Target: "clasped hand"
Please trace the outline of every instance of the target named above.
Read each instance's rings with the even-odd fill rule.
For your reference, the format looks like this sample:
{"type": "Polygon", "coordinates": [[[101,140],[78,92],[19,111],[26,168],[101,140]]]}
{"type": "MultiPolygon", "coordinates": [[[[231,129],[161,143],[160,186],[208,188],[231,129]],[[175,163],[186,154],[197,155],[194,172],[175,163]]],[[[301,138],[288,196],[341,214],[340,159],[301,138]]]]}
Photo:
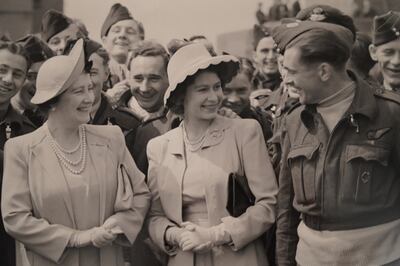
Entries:
{"type": "Polygon", "coordinates": [[[194,224],[190,222],[185,222],[181,224],[181,228],[175,229],[172,237],[174,241],[173,242],[178,245],[181,250],[186,251],[191,251],[199,253],[203,253],[208,251],[214,246],[212,232],[209,228],[205,228],[194,224]]]}

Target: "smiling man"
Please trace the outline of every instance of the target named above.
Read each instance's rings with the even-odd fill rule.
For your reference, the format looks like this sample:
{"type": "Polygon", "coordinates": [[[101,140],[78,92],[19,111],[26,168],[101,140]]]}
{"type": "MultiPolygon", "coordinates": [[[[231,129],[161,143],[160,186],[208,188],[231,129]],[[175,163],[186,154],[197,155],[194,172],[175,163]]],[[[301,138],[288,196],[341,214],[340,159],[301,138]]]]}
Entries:
{"type": "Polygon", "coordinates": [[[372,59],[378,62],[383,78],[383,85],[385,89],[395,91],[400,93],[400,12],[392,11],[377,17],[375,16],[372,35],[373,37],[373,44],[370,45],[370,54],[372,59]]]}
{"type": "MultiPolygon", "coordinates": [[[[3,41],[3,38],[0,42],[0,146],[1,162],[0,181],[2,181],[3,169],[3,150],[5,142],[9,138],[28,133],[34,130],[35,126],[26,118],[20,114],[11,106],[10,102],[11,98],[15,95],[22,86],[24,82],[29,64],[29,59],[22,45],[7,41],[3,41]]],[[[11,266],[15,265],[15,242],[4,230],[3,224],[1,219],[0,224],[0,250],[2,250],[0,258],[0,265],[11,266]]]]}
{"type": "Polygon", "coordinates": [[[284,54],[283,65],[285,69],[284,82],[298,90],[301,105],[289,112],[282,130],[282,163],[279,179],[277,226],[277,265],[400,265],[400,212],[398,211],[400,203],[400,171],[397,165],[400,158],[399,126],[400,120],[400,95],[369,84],[346,69],[347,62],[350,56],[354,38],[352,32],[344,27],[330,23],[309,21],[296,21],[275,27],[273,36],[279,48],[284,54]]]}
{"type": "Polygon", "coordinates": [[[255,89],[266,89],[272,91],[276,90],[279,86],[281,82],[281,78],[278,67],[278,54],[279,54],[276,50],[275,42],[268,32],[265,32],[266,35],[259,40],[255,48],[253,55],[253,59],[255,63],[256,69],[253,78],[253,84],[255,89]]]}
{"type": "MultiPolygon", "coordinates": [[[[126,80],[128,77],[127,61],[131,50],[137,42],[144,39],[144,30],[143,26],[139,21],[135,20],[126,7],[118,3],[112,6],[101,28],[101,37],[104,45],[110,56],[109,68],[112,76],[111,82],[113,87],[117,83],[126,80]]],[[[127,88],[126,84],[123,85],[127,88]]]]}
{"type": "Polygon", "coordinates": [[[37,74],[40,68],[45,61],[53,56],[54,56],[54,52],[41,40],[37,37],[30,34],[17,41],[19,43],[24,47],[30,60],[30,66],[27,72],[26,78],[24,83],[22,87],[15,96],[11,99],[11,103],[14,108],[20,113],[27,117],[33,123],[38,127],[42,125],[45,119],[44,115],[40,112],[37,106],[30,102],[36,90],[36,82],[37,74]]]}

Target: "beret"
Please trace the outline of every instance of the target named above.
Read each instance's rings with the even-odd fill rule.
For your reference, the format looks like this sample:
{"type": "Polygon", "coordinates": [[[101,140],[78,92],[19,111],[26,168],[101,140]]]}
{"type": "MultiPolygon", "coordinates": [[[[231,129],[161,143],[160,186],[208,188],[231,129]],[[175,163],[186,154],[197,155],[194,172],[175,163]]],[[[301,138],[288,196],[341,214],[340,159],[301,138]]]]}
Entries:
{"type": "Polygon", "coordinates": [[[44,41],[48,43],[49,39],[58,33],[66,29],[69,25],[73,23],[71,19],[67,17],[63,14],[55,10],[49,10],[43,15],[42,19],[41,30],[41,36],[44,41]]]}
{"type": "Polygon", "coordinates": [[[296,19],[304,21],[308,20],[310,21],[325,22],[340,25],[350,30],[353,34],[355,39],[356,32],[357,30],[353,20],[350,16],[346,15],[338,9],[328,5],[319,5],[317,4],[300,10],[296,16],[296,19]]]}
{"type": "Polygon", "coordinates": [[[304,21],[298,21],[292,20],[291,22],[287,21],[287,23],[277,26],[273,29],[272,36],[276,44],[278,52],[283,54],[286,46],[294,40],[315,29],[321,29],[326,31],[331,32],[351,51],[353,43],[353,35],[351,31],[344,27],[336,24],[328,23],[324,22],[304,21]]]}
{"type": "Polygon", "coordinates": [[[400,37],[400,12],[390,11],[388,13],[375,17],[373,23],[373,30],[372,34],[373,38],[373,44],[376,46],[392,41],[400,37]]]}
{"type": "Polygon", "coordinates": [[[109,30],[111,26],[120,21],[129,19],[134,20],[129,11],[126,7],[118,3],[115,3],[111,8],[101,28],[101,37],[103,37],[107,35],[109,30]]]}
{"type": "Polygon", "coordinates": [[[46,43],[44,42],[38,37],[31,34],[28,34],[28,35],[16,41],[18,43],[22,45],[26,51],[27,54],[31,63],[34,63],[44,61],[54,56],[54,52],[50,49],[46,43]]]}

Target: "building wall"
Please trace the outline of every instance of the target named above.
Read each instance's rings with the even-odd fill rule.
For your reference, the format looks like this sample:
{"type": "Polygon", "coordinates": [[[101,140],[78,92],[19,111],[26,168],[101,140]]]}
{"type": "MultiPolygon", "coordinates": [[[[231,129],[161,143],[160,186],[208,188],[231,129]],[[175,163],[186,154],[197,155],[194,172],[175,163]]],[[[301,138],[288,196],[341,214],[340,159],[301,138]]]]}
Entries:
{"type": "Polygon", "coordinates": [[[41,18],[45,11],[52,8],[61,11],[63,10],[63,0],[0,0],[0,32],[6,32],[10,35],[12,39],[17,39],[29,33],[35,33],[40,31],[41,18]]]}

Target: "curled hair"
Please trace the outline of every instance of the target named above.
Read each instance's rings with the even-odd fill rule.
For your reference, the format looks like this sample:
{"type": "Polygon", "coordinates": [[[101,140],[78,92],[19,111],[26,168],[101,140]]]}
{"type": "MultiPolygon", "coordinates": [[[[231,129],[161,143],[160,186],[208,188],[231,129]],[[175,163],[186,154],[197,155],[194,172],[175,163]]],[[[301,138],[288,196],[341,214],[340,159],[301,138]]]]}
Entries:
{"type": "Polygon", "coordinates": [[[31,64],[31,61],[28,53],[22,44],[13,42],[11,41],[0,40],[0,50],[6,49],[7,50],[11,53],[13,54],[23,56],[21,57],[25,58],[27,65],[27,69],[25,70],[28,70],[31,64]]]}
{"type": "Polygon", "coordinates": [[[293,47],[299,48],[301,52],[300,59],[303,63],[308,64],[320,63],[324,62],[328,63],[334,67],[335,69],[339,69],[344,67],[348,60],[351,52],[348,46],[341,40],[332,32],[317,28],[309,31],[308,33],[296,38],[287,45],[286,50],[287,50],[293,47]]]}
{"type": "Polygon", "coordinates": [[[172,91],[166,103],[166,106],[174,113],[178,115],[183,115],[184,113],[184,109],[183,102],[186,95],[187,88],[192,84],[200,73],[209,72],[215,73],[217,75],[221,82],[222,87],[224,87],[225,86],[221,71],[219,66],[217,65],[212,65],[208,67],[209,68],[199,70],[194,74],[190,76],[186,77],[186,79],[182,82],[178,84],[177,85],[174,91],[172,91]]]}
{"type": "Polygon", "coordinates": [[[149,56],[153,57],[160,56],[162,57],[164,61],[165,68],[166,70],[169,60],[169,56],[165,48],[160,44],[154,41],[148,40],[143,40],[145,41],[141,41],[136,44],[132,51],[132,55],[129,60],[128,69],[130,69],[130,65],[132,60],[137,57],[140,56],[149,57],[149,56]]]}
{"type": "Polygon", "coordinates": [[[47,117],[50,111],[58,102],[60,98],[63,93],[60,94],[43,103],[37,105],[41,113],[42,112],[47,117]]]}

